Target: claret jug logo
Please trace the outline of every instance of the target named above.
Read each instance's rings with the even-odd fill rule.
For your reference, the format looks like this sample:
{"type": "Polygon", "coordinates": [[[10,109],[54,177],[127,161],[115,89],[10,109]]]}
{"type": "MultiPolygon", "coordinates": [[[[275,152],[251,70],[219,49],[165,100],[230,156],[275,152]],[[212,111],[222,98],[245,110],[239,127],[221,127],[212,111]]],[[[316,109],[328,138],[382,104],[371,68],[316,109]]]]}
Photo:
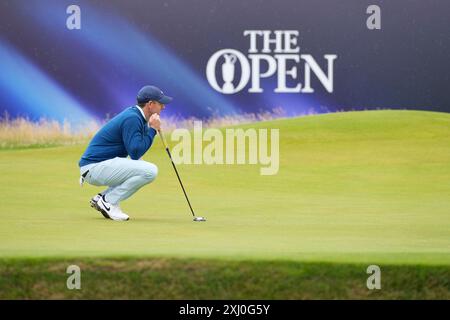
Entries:
{"type": "Polygon", "coordinates": [[[232,94],[242,91],[250,82],[249,93],[262,93],[261,78],[277,77],[277,85],[274,89],[274,93],[313,93],[314,89],[311,85],[311,74],[315,75],[327,92],[333,93],[333,78],[334,62],[337,57],[337,54],[325,54],[323,57],[326,62],[326,70],[325,72],[310,54],[300,54],[300,47],[298,43],[299,32],[295,30],[278,30],[274,31],[266,30],[244,30],[243,35],[249,39],[249,47],[247,56],[235,49],[228,48],[217,51],[209,59],[206,68],[207,79],[212,88],[223,94],[232,94]],[[240,72],[236,72],[239,67],[240,72]]]}

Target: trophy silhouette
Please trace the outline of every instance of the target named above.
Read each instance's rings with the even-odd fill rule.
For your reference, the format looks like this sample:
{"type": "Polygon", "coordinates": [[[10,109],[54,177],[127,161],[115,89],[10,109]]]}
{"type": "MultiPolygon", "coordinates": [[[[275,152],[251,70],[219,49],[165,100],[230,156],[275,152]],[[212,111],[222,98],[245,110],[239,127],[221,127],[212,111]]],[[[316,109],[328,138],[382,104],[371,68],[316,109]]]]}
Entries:
{"type": "Polygon", "coordinates": [[[235,69],[234,62],[235,64],[237,57],[233,54],[224,54],[223,56],[225,60],[225,61],[222,65],[222,74],[224,82],[224,84],[222,88],[223,92],[224,93],[228,94],[233,93],[234,89],[234,86],[232,82],[234,78],[235,69]]]}

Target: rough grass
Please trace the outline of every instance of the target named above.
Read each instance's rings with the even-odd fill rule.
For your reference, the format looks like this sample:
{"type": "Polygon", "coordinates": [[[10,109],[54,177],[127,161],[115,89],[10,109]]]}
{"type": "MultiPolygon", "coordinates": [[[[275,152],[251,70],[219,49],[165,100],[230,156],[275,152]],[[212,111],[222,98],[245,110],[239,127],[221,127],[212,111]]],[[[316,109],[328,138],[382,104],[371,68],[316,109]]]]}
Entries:
{"type": "MultiPolygon", "coordinates": [[[[88,141],[108,119],[101,121],[93,120],[87,123],[73,124],[67,120],[62,123],[54,120],[44,118],[38,121],[32,121],[26,118],[20,117],[12,119],[6,114],[0,118],[0,149],[14,149],[39,148],[87,143],[88,141]]],[[[276,108],[270,111],[258,113],[249,113],[224,116],[212,116],[208,119],[188,118],[181,118],[173,116],[166,117],[163,115],[162,120],[164,131],[169,132],[177,128],[183,128],[192,129],[195,121],[202,121],[202,126],[206,128],[210,127],[214,128],[241,124],[272,120],[284,117],[285,113],[281,108],[276,108]]]]}
{"type": "Polygon", "coordinates": [[[40,121],[31,121],[25,118],[19,118],[11,119],[7,118],[0,118],[0,149],[32,148],[76,144],[85,142],[90,137],[98,130],[98,123],[94,122],[82,125],[82,129],[74,129],[69,122],[60,123],[54,120],[41,119],[40,121]]]}
{"type": "Polygon", "coordinates": [[[227,299],[414,299],[450,299],[450,268],[442,266],[384,266],[381,270],[381,290],[369,290],[366,285],[367,278],[366,265],[352,264],[308,263],[272,261],[231,261],[184,259],[79,259],[3,260],[0,265],[0,299],[227,299]],[[70,275],[66,273],[67,266],[77,264],[81,270],[81,290],[68,290],[65,283],[70,275]]]}

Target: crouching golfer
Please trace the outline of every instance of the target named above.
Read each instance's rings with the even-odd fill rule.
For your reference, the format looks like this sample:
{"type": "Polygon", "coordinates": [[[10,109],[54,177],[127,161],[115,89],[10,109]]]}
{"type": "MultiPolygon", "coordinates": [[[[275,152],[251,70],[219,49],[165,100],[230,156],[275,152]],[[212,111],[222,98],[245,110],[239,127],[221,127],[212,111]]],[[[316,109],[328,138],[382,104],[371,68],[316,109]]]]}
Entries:
{"type": "Polygon", "coordinates": [[[154,138],[160,128],[160,113],[172,99],[164,94],[159,88],[152,86],[145,86],[137,94],[137,105],[126,109],[112,119],[97,132],[90,143],[79,161],[80,173],[80,185],[85,181],[92,185],[99,186],[109,186],[106,190],[93,197],[90,201],[91,206],[100,212],[106,218],[121,221],[129,220],[129,216],[122,211],[119,206],[120,202],[128,198],[143,186],[150,183],[157,177],[158,169],[154,164],[139,160],[151,146],[154,138]]]}

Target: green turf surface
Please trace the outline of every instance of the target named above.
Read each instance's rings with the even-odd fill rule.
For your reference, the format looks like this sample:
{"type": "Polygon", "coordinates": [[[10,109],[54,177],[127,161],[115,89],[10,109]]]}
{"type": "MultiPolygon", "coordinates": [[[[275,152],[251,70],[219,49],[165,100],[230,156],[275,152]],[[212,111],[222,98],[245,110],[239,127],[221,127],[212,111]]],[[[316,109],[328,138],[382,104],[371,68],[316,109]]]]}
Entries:
{"type": "Polygon", "coordinates": [[[87,185],[79,187],[77,162],[86,145],[36,149],[0,150],[0,220],[0,258],[28,258],[123,257],[146,258],[150,257],[215,259],[219,261],[236,260],[356,264],[450,266],[450,114],[412,111],[372,111],[321,115],[253,124],[243,127],[276,128],[280,129],[280,170],[276,176],[260,176],[259,165],[179,165],[179,170],[197,214],[208,217],[206,223],[194,223],[168,158],[158,139],[144,158],[159,166],[159,175],[155,182],[145,187],[121,206],[132,218],[127,222],[108,221],[88,206],[89,197],[103,189],[87,185]]]}

